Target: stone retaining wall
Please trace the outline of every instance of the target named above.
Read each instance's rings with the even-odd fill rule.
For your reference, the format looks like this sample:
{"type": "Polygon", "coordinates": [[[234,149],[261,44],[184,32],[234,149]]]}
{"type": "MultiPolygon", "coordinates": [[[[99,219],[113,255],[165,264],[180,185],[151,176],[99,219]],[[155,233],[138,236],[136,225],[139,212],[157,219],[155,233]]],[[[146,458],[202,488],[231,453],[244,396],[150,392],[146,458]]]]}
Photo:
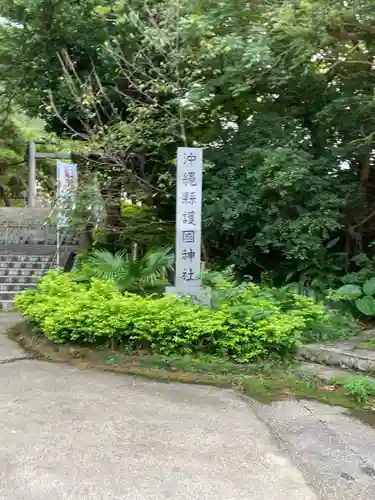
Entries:
{"type": "MultiPolygon", "coordinates": [[[[22,253],[32,255],[44,255],[56,253],[57,235],[57,230],[55,225],[45,222],[50,212],[45,208],[34,208],[4,207],[0,209],[0,253],[22,253]]],[[[77,242],[70,236],[63,237],[63,247],[76,248],[77,242]]]]}

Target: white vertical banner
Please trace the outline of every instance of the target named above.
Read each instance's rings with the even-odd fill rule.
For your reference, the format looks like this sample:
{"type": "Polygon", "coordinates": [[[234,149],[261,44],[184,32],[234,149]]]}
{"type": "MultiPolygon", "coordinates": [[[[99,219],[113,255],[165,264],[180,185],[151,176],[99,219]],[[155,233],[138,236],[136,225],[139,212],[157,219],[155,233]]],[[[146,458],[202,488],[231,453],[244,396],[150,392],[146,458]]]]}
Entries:
{"type": "Polygon", "coordinates": [[[177,176],[176,181],[177,185],[176,216],[176,267],[175,282],[176,292],[181,294],[198,293],[200,288],[201,256],[202,192],[203,152],[202,148],[190,148],[180,147],[177,153],[177,176]]]}
{"type": "Polygon", "coordinates": [[[56,166],[57,192],[58,213],[57,218],[57,228],[59,229],[68,226],[68,212],[72,204],[74,193],[78,185],[78,170],[76,164],[68,163],[57,161],[56,166]]]}

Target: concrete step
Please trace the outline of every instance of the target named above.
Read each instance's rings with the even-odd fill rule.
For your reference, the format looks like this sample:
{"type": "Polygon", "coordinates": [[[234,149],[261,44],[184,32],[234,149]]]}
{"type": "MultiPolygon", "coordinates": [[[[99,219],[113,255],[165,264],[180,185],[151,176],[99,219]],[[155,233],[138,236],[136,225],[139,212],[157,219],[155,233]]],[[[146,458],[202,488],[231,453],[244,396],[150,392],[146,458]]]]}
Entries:
{"type": "Polygon", "coordinates": [[[16,277],[25,276],[29,277],[38,276],[42,276],[45,272],[47,269],[46,270],[42,269],[18,269],[14,268],[12,269],[0,269],[0,278],[3,277],[15,276],[16,277]]]}
{"type": "Polygon", "coordinates": [[[22,283],[16,284],[10,283],[12,284],[0,284],[0,293],[15,292],[17,293],[29,288],[36,286],[32,283],[22,283]]]}
{"type": "Polygon", "coordinates": [[[4,254],[0,255],[0,263],[5,262],[14,262],[37,263],[51,263],[52,261],[52,257],[48,256],[23,255],[19,254],[20,255],[8,254],[4,254]]]}
{"type": "Polygon", "coordinates": [[[13,309],[14,305],[14,304],[13,300],[6,301],[2,300],[4,301],[0,301],[0,310],[9,310],[13,309]]]}
{"type": "Polygon", "coordinates": [[[30,276],[0,276],[0,286],[6,284],[35,284],[38,282],[37,281],[34,277],[30,276]]]}
{"type": "Polygon", "coordinates": [[[0,261],[0,269],[46,269],[50,266],[48,262],[34,262],[12,261],[0,261]]]}
{"type": "MultiPolygon", "coordinates": [[[[6,255],[15,254],[19,255],[32,256],[38,255],[52,257],[56,254],[56,242],[52,243],[35,244],[27,244],[20,242],[15,244],[9,243],[5,245],[0,241],[0,255],[6,255]]],[[[77,248],[74,245],[73,249],[77,248]]]]}
{"type": "MultiPolygon", "coordinates": [[[[365,349],[361,346],[369,337],[367,333],[362,335],[346,340],[323,344],[310,344],[306,345],[299,350],[298,357],[299,359],[325,365],[364,372],[375,372],[375,350],[365,349]]],[[[373,335],[369,338],[375,338],[373,335]]]]}
{"type": "Polygon", "coordinates": [[[7,292],[0,292],[0,301],[5,301],[5,302],[9,301],[13,301],[16,294],[21,292],[17,291],[19,292],[13,291],[9,291],[7,292]]]}
{"type": "Polygon", "coordinates": [[[15,296],[23,291],[34,287],[37,283],[36,276],[43,276],[52,267],[53,257],[50,250],[47,254],[42,253],[39,255],[31,252],[29,253],[20,251],[22,245],[10,252],[0,253],[0,310],[12,310],[15,296]]]}
{"type": "Polygon", "coordinates": [[[361,379],[365,378],[370,382],[375,384],[375,378],[369,376],[363,373],[357,371],[345,369],[336,368],[312,363],[303,362],[298,369],[299,373],[303,376],[308,378],[312,378],[318,380],[328,383],[336,381],[343,381],[351,379],[361,379]]]}
{"type": "Polygon", "coordinates": [[[0,285],[0,309],[12,309],[14,304],[14,300],[17,295],[29,289],[34,288],[35,284],[25,284],[21,285],[8,285],[8,290],[3,290],[0,285]]]}

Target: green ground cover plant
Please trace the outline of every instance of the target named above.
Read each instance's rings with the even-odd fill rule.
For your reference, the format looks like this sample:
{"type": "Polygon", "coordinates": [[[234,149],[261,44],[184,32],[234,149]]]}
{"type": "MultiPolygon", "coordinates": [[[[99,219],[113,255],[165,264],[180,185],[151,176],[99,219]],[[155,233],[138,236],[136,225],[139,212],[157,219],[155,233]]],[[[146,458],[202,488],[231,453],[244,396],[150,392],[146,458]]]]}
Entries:
{"type": "Polygon", "coordinates": [[[293,293],[259,285],[249,281],[238,285],[230,273],[212,273],[204,279],[210,282],[212,293],[212,308],[192,302],[189,298],[181,299],[168,295],[143,295],[120,291],[115,281],[93,278],[82,280],[81,270],[65,273],[53,270],[40,280],[36,288],[23,293],[16,298],[16,307],[49,339],[56,343],[75,342],[80,344],[126,346],[132,349],[144,349],[151,353],[159,353],[164,355],[202,353],[219,356],[241,363],[270,356],[291,357],[301,344],[323,335],[338,319],[334,312],[329,311],[324,305],[315,303],[310,299],[293,293]]]}

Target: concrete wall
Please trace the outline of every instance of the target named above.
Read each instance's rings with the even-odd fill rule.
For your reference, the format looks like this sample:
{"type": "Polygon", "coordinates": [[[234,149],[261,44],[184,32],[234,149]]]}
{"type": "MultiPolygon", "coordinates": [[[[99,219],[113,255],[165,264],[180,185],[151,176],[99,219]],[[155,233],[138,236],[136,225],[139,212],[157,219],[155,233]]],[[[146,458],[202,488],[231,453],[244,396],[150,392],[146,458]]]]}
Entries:
{"type": "Polygon", "coordinates": [[[56,228],[45,222],[48,215],[48,210],[39,208],[35,209],[6,207],[0,209],[0,245],[35,244],[41,245],[45,244],[56,245],[56,228]]]}
{"type": "Polygon", "coordinates": [[[0,207],[0,227],[2,227],[6,224],[13,225],[42,224],[44,223],[49,214],[49,210],[45,208],[37,208],[33,209],[18,207],[0,207]]]}
{"type": "MultiPolygon", "coordinates": [[[[45,222],[50,212],[45,208],[34,208],[2,207],[0,210],[0,252],[17,253],[23,253],[31,255],[41,255],[52,254],[56,252],[57,234],[56,226],[45,222]]],[[[76,242],[66,236],[63,242],[63,246],[76,247],[76,242]]]]}

